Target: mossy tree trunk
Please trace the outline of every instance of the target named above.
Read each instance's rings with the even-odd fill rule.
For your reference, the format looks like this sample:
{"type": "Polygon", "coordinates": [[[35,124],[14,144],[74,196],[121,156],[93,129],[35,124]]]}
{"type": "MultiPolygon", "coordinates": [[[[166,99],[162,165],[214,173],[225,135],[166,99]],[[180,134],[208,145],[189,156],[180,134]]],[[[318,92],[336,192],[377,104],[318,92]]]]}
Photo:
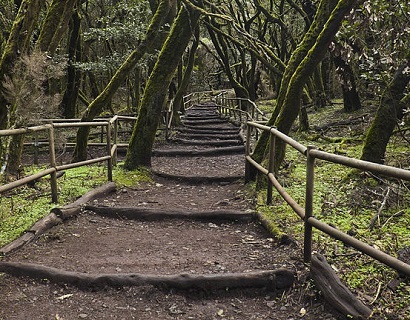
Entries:
{"type": "MultiPolygon", "coordinates": [[[[31,43],[31,38],[37,22],[40,12],[41,4],[41,0],[23,0],[20,4],[17,14],[11,29],[9,37],[5,45],[3,53],[0,60],[0,129],[4,129],[8,127],[9,109],[12,109],[5,95],[5,91],[3,87],[3,81],[5,77],[10,75],[15,62],[19,57],[27,53],[31,43]]],[[[4,157],[5,151],[8,147],[6,142],[9,139],[0,139],[0,167],[5,160],[4,157]]]]}
{"type": "Polygon", "coordinates": [[[59,44],[64,33],[68,30],[69,22],[73,13],[75,5],[80,0],[68,0],[64,1],[58,0],[54,0],[50,5],[38,39],[36,45],[41,51],[47,51],[51,55],[53,55],[59,44]]]}
{"type": "Polygon", "coordinates": [[[218,60],[226,75],[232,88],[234,89],[236,97],[241,98],[249,98],[249,94],[246,88],[237,80],[232,72],[230,58],[229,60],[228,46],[224,37],[221,33],[216,34],[213,28],[218,29],[218,25],[215,24],[215,22],[209,22],[209,26],[207,27],[211,40],[213,43],[216,51],[220,59],[218,60]]]}
{"type": "Polygon", "coordinates": [[[0,129],[5,129],[7,125],[8,112],[7,108],[8,102],[3,93],[3,87],[2,83],[5,76],[9,75],[16,59],[27,52],[31,42],[31,38],[39,16],[41,5],[41,0],[23,0],[20,5],[15,19],[2,55],[0,61],[0,129]]]}
{"type": "MultiPolygon", "coordinates": [[[[281,104],[281,109],[276,122],[277,129],[283,133],[288,134],[300,110],[301,104],[301,98],[306,81],[310,77],[321,60],[325,55],[328,47],[334,36],[339,29],[344,16],[348,13],[356,2],[356,0],[340,0],[338,1],[329,1],[330,8],[334,8],[315,41],[292,74],[288,82],[287,88],[281,87],[281,92],[284,96],[281,104]],[[286,93],[283,92],[285,88],[286,93]]],[[[276,143],[275,154],[275,170],[277,171],[283,160],[285,155],[285,143],[280,140],[276,143]]],[[[306,36],[309,37],[312,35],[308,32],[306,36]]]]}
{"type": "Polygon", "coordinates": [[[384,163],[384,159],[387,145],[395,127],[402,118],[404,114],[404,109],[410,107],[407,98],[407,106],[404,97],[404,91],[410,80],[410,74],[404,70],[410,66],[409,60],[406,64],[403,64],[395,74],[391,82],[384,92],[378,110],[366,137],[362,153],[361,159],[377,163],[384,163]]]}
{"type": "Polygon", "coordinates": [[[81,61],[81,52],[82,54],[80,33],[81,27],[81,20],[78,12],[77,11],[72,14],[72,20],[70,30],[68,53],[67,80],[67,85],[66,90],[63,97],[62,104],[62,110],[63,116],[67,119],[76,117],[76,104],[79,93],[80,78],[81,74],[77,69],[74,64],[77,62],[81,61]]]}
{"type": "MultiPolygon", "coordinates": [[[[163,24],[170,10],[173,7],[175,0],[161,0],[152,19],[144,40],[137,47],[128,57],[125,62],[121,65],[105,88],[90,104],[83,115],[81,121],[85,122],[90,121],[100,114],[103,109],[111,100],[116,91],[146,52],[147,52],[156,45],[157,37],[160,28],[163,24]]],[[[77,132],[76,141],[76,146],[73,155],[72,161],[76,162],[84,160],[87,158],[87,148],[89,132],[89,127],[80,127],[77,132]]]]}
{"type": "Polygon", "coordinates": [[[156,63],[145,88],[137,121],[133,131],[124,166],[129,171],[141,166],[151,167],[151,155],[157,129],[161,115],[162,107],[166,98],[166,93],[176,69],[194,31],[200,16],[199,12],[193,9],[182,6],[176,19],[172,27],[169,35],[159,55],[156,63]]]}
{"type": "Polygon", "coordinates": [[[174,116],[177,123],[179,122],[179,110],[180,112],[182,107],[183,101],[183,97],[187,90],[194,66],[195,60],[195,55],[199,44],[200,36],[199,29],[199,25],[195,30],[194,39],[190,49],[188,59],[182,79],[179,84],[177,91],[174,98],[174,116]]]}
{"type": "MultiPolygon", "coordinates": [[[[352,8],[356,1],[354,0],[322,0],[320,3],[316,13],[315,19],[299,45],[293,53],[286,68],[283,76],[277,101],[277,105],[267,125],[270,126],[276,126],[279,131],[288,134],[292,126],[300,111],[302,93],[307,81],[311,77],[317,66],[326,53],[328,47],[335,34],[338,30],[345,15],[352,8]]],[[[269,133],[264,132],[261,136],[255,148],[254,155],[255,160],[260,162],[264,159],[267,149],[269,138],[269,133]]],[[[276,172],[284,159],[285,151],[285,144],[280,140],[276,143],[275,156],[275,170],[276,172]]]]}

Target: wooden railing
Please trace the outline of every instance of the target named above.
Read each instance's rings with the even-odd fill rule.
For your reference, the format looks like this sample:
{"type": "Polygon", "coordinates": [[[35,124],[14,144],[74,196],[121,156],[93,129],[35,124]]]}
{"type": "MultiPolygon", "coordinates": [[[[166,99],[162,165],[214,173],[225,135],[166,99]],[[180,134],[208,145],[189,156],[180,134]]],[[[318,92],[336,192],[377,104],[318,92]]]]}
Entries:
{"type": "Polygon", "coordinates": [[[314,183],[315,169],[315,161],[318,159],[345,166],[375,173],[382,174],[386,176],[400,179],[410,181],[410,171],[393,167],[333,154],[318,150],[312,146],[306,147],[276,129],[254,122],[247,122],[246,156],[246,170],[245,175],[248,180],[250,176],[250,166],[252,166],[268,178],[267,203],[271,205],[272,199],[272,191],[273,186],[299,217],[304,221],[304,258],[305,262],[310,262],[312,253],[312,229],[315,228],[340,241],[403,273],[410,276],[410,265],[371,246],[319,220],[313,216],[314,183]],[[304,207],[296,202],[286,191],[276,178],[273,171],[275,160],[274,150],[277,139],[280,139],[295,149],[306,158],[306,180],[305,203],[304,207]],[[269,157],[268,168],[264,167],[252,158],[250,143],[250,137],[252,128],[257,128],[261,130],[268,131],[270,134],[269,157]]]}
{"type": "Polygon", "coordinates": [[[410,171],[393,167],[333,154],[318,150],[313,146],[306,147],[295,140],[274,128],[263,125],[267,119],[260,110],[256,107],[255,103],[247,99],[233,98],[227,98],[223,92],[214,98],[219,107],[221,114],[232,116],[242,122],[246,122],[245,169],[245,179],[250,180],[251,165],[268,178],[267,195],[267,204],[272,204],[273,186],[304,223],[304,261],[310,262],[312,254],[312,230],[315,228],[369,256],[406,275],[410,275],[410,265],[347,234],[319,220],[313,214],[315,163],[317,159],[365,171],[382,174],[389,177],[410,181],[410,171]],[[274,174],[275,155],[274,150],[277,139],[280,139],[298,151],[302,156],[306,157],[306,179],[305,202],[303,207],[288,194],[283,186],[279,183],[274,174]],[[253,159],[251,149],[252,133],[256,131],[256,139],[259,130],[268,131],[270,136],[268,169],[264,167],[253,159]],[[242,107],[245,101],[246,108],[242,107]]]}
{"type": "MultiPolygon", "coordinates": [[[[46,133],[47,137],[46,141],[42,142],[41,145],[48,145],[49,157],[49,163],[48,168],[42,170],[32,175],[27,176],[6,184],[0,186],[0,194],[19,187],[48,175],[50,175],[50,185],[52,202],[56,203],[58,199],[57,176],[57,172],[64,171],[73,168],[107,161],[107,180],[112,182],[112,171],[113,167],[117,162],[117,150],[120,145],[118,142],[118,130],[120,121],[135,121],[135,117],[116,116],[108,119],[97,119],[91,122],[81,122],[77,119],[54,119],[49,123],[41,125],[24,128],[5,130],[0,130],[0,137],[7,137],[15,135],[22,135],[46,133]],[[95,158],[79,162],[57,165],[56,156],[56,130],[67,128],[77,128],[82,126],[95,127],[101,127],[101,143],[89,143],[90,146],[105,146],[106,154],[95,158]]],[[[30,143],[37,149],[41,144],[37,141],[30,143]]],[[[74,145],[74,143],[66,143],[66,145],[74,145]]]]}

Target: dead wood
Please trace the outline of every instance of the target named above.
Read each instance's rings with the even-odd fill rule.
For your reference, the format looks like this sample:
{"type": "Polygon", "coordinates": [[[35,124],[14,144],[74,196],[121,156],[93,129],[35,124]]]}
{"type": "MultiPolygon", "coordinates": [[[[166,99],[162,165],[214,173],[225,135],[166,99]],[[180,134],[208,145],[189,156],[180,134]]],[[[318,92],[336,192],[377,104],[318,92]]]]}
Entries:
{"type": "Polygon", "coordinates": [[[312,255],[311,266],[311,275],[314,280],[315,284],[321,291],[326,301],[334,308],[347,317],[348,316],[354,319],[364,319],[369,317],[372,312],[372,310],[365,305],[354,295],[351,292],[341,281],[327,262],[324,256],[319,254],[312,255]]]}
{"type": "Polygon", "coordinates": [[[157,176],[172,180],[183,181],[187,183],[198,184],[210,183],[223,182],[233,182],[238,180],[243,179],[243,175],[225,176],[196,176],[178,175],[170,174],[162,172],[152,170],[151,173],[157,176]]]}
{"type": "Polygon", "coordinates": [[[344,120],[332,122],[321,126],[314,126],[314,129],[317,131],[324,131],[332,127],[349,125],[358,123],[365,122],[366,118],[370,116],[370,114],[368,113],[362,115],[344,120]]]}
{"type": "Polygon", "coordinates": [[[172,149],[156,149],[151,152],[155,156],[205,156],[224,155],[231,154],[244,153],[244,145],[239,146],[232,146],[216,148],[211,148],[199,150],[172,149]]]}
{"type": "Polygon", "coordinates": [[[149,285],[182,289],[199,289],[212,290],[230,288],[263,288],[265,287],[271,290],[289,288],[293,284],[295,276],[293,271],[282,269],[244,273],[202,274],[196,275],[192,274],[158,275],[133,273],[117,274],[93,274],[68,271],[36,264],[11,262],[0,261],[0,271],[15,276],[25,276],[37,279],[47,279],[52,282],[57,283],[61,283],[73,285],[83,289],[94,288],[133,286],[149,285]]]}
{"type": "Polygon", "coordinates": [[[15,240],[0,249],[0,253],[1,255],[5,255],[10,253],[20,248],[26,244],[34,240],[36,236],[35,237],[35,233],[27,232],[15,240]]]}
{"type": "Polygon", "coordinates": [[[62,219],[56,216],[55,213],[52,212],[45,217],[41,219],[32,226],[28,231],[33,233],[36,237],[44,233],[54,226],[59,225],[62,221],[62,219]]]}
{"type": "Polygon", "coordinates": [[[84,209],[92,211],[100,215],[117,218],[127,219],[144,220],[182,219],[201,220],[213,221],[218,220],[248,221],[254,219],[254,213],[230,210],[199,211],[188,211],[183,209],[179,210],[165,210],[154,208],[119,207],[99,207],[88,205],[84,209]]]}
{"type": "Polygon", "coordinates": [[[86,203],[95,199],[100,198],[106,196],[115,191],[116,187],[115,182],[110,182],[97,188],[96,188],[88,192],[74,202],[68,205],[64,206],[60,208],[53,208],[51,211],[58,217],[64,220],[78,214],[86,203]]]}
{"type": "Polygon", "coordinates": [[[10,253],[20,248],[26,244],[34,240],[44,233],[52,227],[62,222],[63,221],[52,212],[45,217],[41,219],[37,222],[28,230],[23,235],[7,245],[0,249],[0,253],[5,255],[10,253]]]}
{"type": "Polygon", "coordinates": [[[242,143],[240,140],[194,140],[180,139],[176,138],[171,140],[173,141],[173,142],[181,144],[190,145],[203,145],[219,147],[226,146],[238,145],[242,143]]]}
{"type": "Polygon", "coordinates": [[[384,208],[389,197],[391,188],[388,187],[383,199],[383,200],[378,210],[375,215],[371,218],[369,225],[369,229],[372,231],[376,223],[379,219],[384,208]]]}
{"type": "Polygon", "coordinates": [[[26,244],[34,240],[39,236],[54,226],[58,225],[60,223],[65,219],[77,214],[81,211],[83,205],[92,200],[107,195],[115,190],[115,183],[111,182],[92,190],[81,197],[71,204],[68,205],[61,208],[53,208],[49,214],[37,222],[20,237],[0,249],[0,254],[8,254],[20,248],[26,244]]]}

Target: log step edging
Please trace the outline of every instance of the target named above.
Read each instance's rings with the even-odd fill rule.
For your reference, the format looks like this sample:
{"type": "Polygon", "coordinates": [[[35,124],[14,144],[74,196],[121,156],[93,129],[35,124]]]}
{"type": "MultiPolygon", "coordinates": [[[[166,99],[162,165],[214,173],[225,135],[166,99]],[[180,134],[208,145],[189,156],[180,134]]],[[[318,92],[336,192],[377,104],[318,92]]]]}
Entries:
{"type": "Polygon", "coordinates": [[[257,218],[254,212],[247,212],[231,210],[194,211],[181,210],[166,210],[154,208],[126,207],[107,207],[87,205],[85,209],[100,215],[108,217],[125,219],[136,220],[146,220],[151,221],[169,219],[182,219],[212,221],[228,220],[231,221],[250,221],[257,218]]]}
{"type": "Polygon", "coordinates": [[[174,138],[169,141],[176,143],[176,144],[191,145],[195,145],[200,146],[198,145],[207,146],[221,147],[230,146],[241,145],[242,143],[239,139],[237,140],[192,140],[186,139],[174,138]]]}
{"type": "Polygon", "coordinates": [[[244,153],[245,148],[242,144],[238,146],[232,146],[216,148],[211,148],[199,150],[174,149],[155,149],[152,151],[152,155],[157,156],[164,156],[162,157],[171,156],[211,156],[220,155],[237,154],[244,153]]]}
{"type": "Polygon", "coordinates": [[[171,180],[183,181],[183,182],[195,184],[214,183],[222,183],[224,182],[229,183],[234,182],[240,180],[244,178],[244,175],[221,176],[194,176],[176,175],[158,171],[152,170],[152,174],[157,176],[171,180]]]}
{"type": "Polygon", "coordinates": [[[222,133],[226,131],[238,130],[240,129],[239,126],[228,126],[230,127],[218,125],[219,126],[197,126],[186,125],[175,128],[178,130],[181,128],[192,129],[198,131],[205,130],[203,131],[212,130],[217,130],[222,133]]]}
{"type": "Polygon", "coordinates": [[[190,133],[192,134],[186,133],[179,133],[178,136],[179,137],[190,139],[194,139],[211,140],[219,139],[222,140],[230,140],[239,139],[239,134],[222,134],[224,133],[216,134],[212,134],[194,133],[190,133]]]}
{"type": "Polygon", "coordinates": [[[295,276],[295,272],[285,269],[281,269],[240,273],[204,274],[189,274],[159,275],[135,273],[103,274],[96,274],[68,271],[56,268],[30,263],[8,262],[0,261],[0,272],[19,277],[24,276],[36,279],[46,279],[54,283],[60,283],[73,285],[81,289],[90,289],[110,287],[140,286],[149,285],[181,289],[198,289],[211,290],[231,288],[266,288],[273,291],[278,289],[283,290],[292,286],[294,282],[295,276]]]}
{"type": "Polygon", "coordinates": [[[82,209],[85,203],[98,198],[108,195],[116,190],[116,184],[113,182],[109,182],[88,192],[71,204],[59,208],[57,207],[52,209],[48,215],[39,220],[31,227],[23,233],[23,235],[0,249],[0,255],[5,255],[10,253],[37,239],[41,235],[53,227],[61,223],[72,216],[77,215],[82,209]]]}

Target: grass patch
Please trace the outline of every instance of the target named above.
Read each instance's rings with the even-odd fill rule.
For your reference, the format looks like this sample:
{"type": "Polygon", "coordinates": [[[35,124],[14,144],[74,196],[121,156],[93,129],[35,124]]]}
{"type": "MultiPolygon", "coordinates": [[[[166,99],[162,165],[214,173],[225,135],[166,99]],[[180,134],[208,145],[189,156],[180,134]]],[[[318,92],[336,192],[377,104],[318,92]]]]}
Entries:
{"type": "MultiPolygon", "coordinates": [[[[107,167],[94,165],[70,169],[66,171],[64,176],[58,179],[58,204],[51,203],[51,198],[49,180],[47,177],[36,183],[35,188],[26,186],[21,187],[8,192],[0,197],[0,248],[17,238],[28,229],[37,221],[48,214],[53,207],[63,205],[72,202],[94,188],[107,182],[107,167]]],[[[134,186],[141,182],[150,180],[149,171],[145,169],[131,171],[125,171],[121,166],[113,167],[113,181],[120,187],[134,186]]],[[[27,175],[40,171],[40,168],[32,166],[25,169],[27,175]]]]}

